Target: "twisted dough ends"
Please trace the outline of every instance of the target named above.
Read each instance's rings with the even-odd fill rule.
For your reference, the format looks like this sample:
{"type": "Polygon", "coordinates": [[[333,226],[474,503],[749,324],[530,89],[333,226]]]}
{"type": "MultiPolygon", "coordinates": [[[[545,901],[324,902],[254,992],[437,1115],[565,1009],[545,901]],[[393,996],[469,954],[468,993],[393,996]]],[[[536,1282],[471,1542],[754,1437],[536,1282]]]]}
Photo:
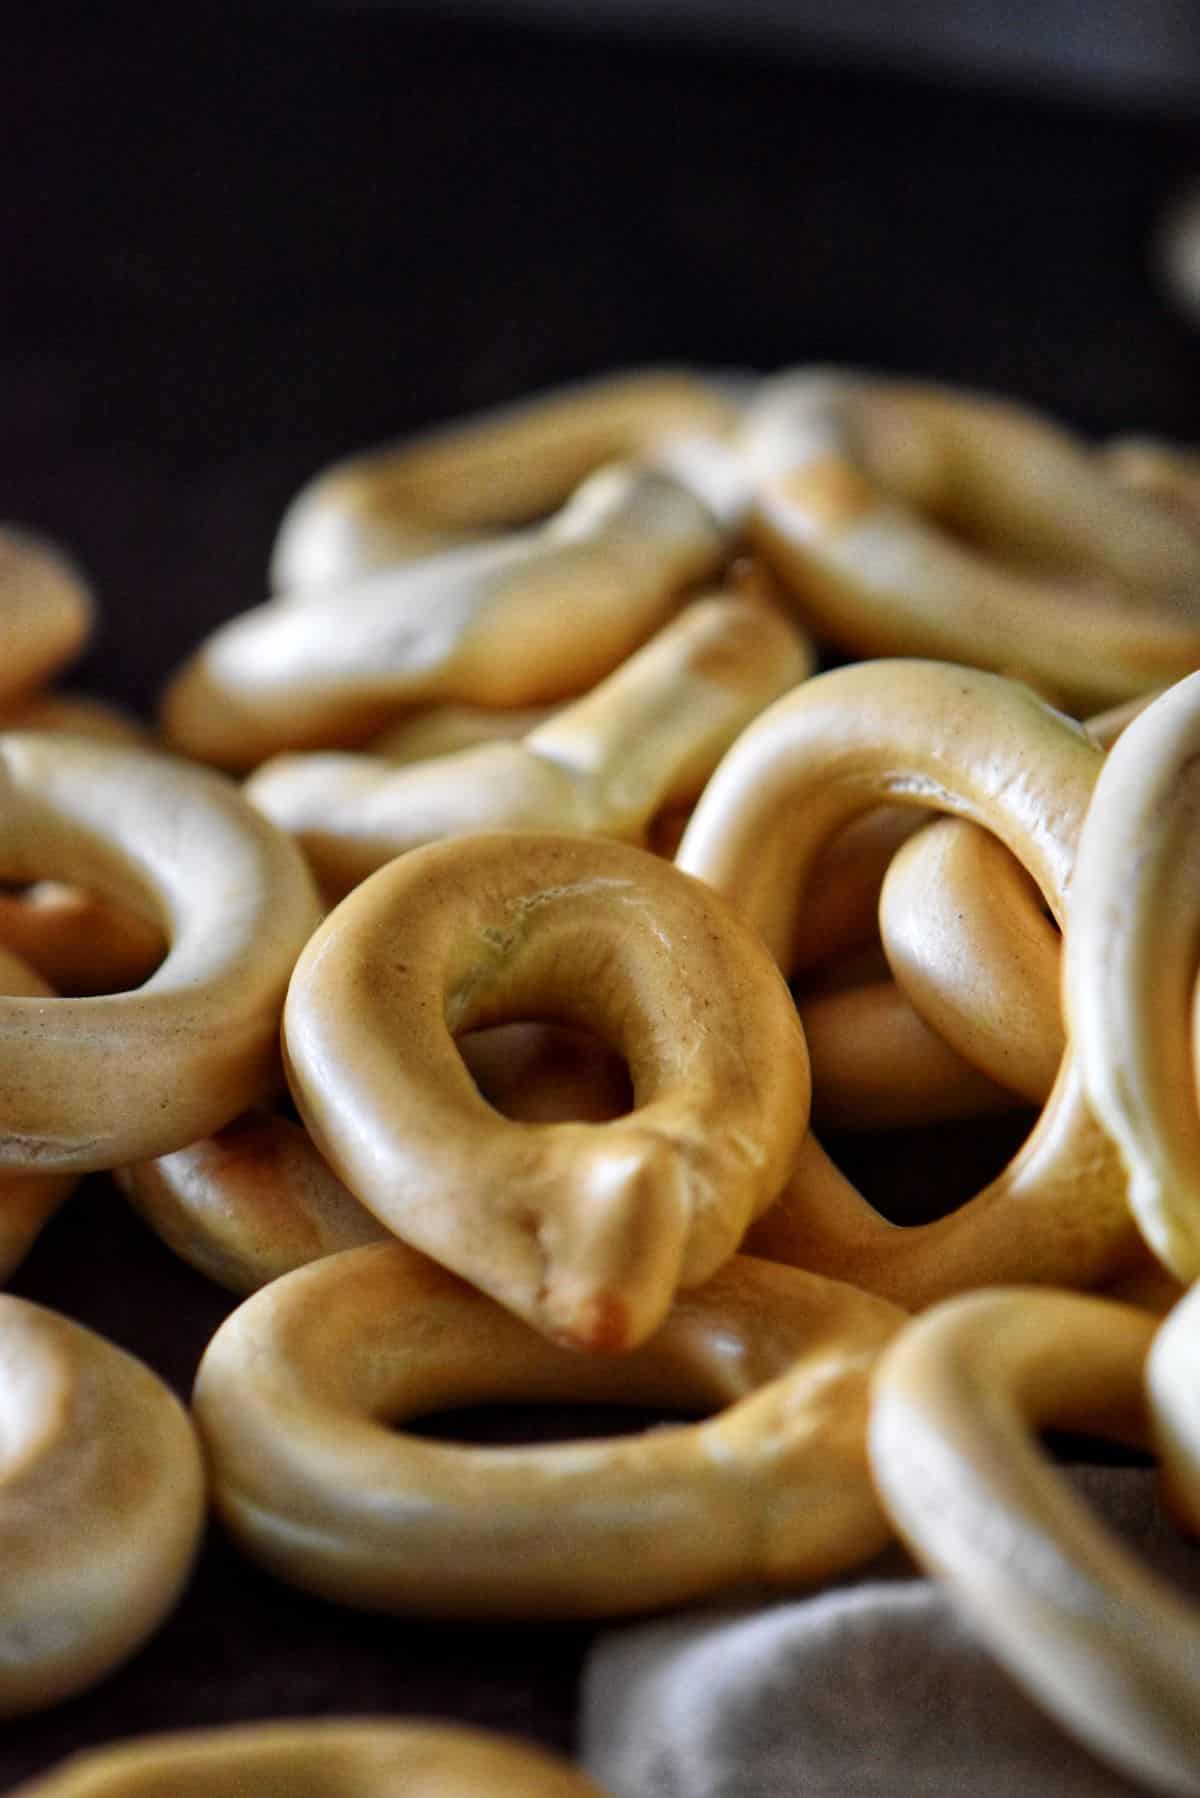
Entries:
{"type": "Polygon", "coordinates": [[[664,1315],[677,1285],[702,1282],[733,1252],[750,1220],[778,1193],[796,1157],[808,1118],[809,1076],[803,1037],[787,987],[762,946],[721,898],[646,851],[602,839],[516,833],[475,836],[418,849],[380,869],[335,908],[296,965],[284,1016],[285,1063],[298,1107],[320,1151],[356,1195],[393,1230],[554,1336],[585,1348],[615,1352],[643,1340],[664,1315]],[[633,1080],[634,1110],[610,1123],[517,1124],[497,1115],[475,1088],[453,1038],[478,1028],[522,1018],[538,1018],[590,1030],[623,1054],[633,1080]]]}

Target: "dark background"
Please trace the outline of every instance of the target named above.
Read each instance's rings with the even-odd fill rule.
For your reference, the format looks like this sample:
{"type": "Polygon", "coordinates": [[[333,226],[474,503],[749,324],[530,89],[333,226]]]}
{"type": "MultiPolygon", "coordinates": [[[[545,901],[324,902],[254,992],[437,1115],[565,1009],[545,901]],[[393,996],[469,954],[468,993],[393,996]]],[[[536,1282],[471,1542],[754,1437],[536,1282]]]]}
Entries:
{"type": "MultiPolygon", "coordinates": [[[[733,31],[563,29],[539,6],[503,16],[368,8],[194,10],[10,19],[0,73],[0,515],[50,533],[76,554],[97,585],[103,623],[76,681],[147,711],[169,667],[216,621],[264,597],[268,545],[284,503],[306,475],[341,452],[564,379],[654,361],[761,368],[823,360],[917,373],[1012,392],[1094,435],[1136,428],[1195,438],[1200,339],[1154,281],[1151,246],[1164,207],[1200,170],[1200,139],[1185,65],[1159,83],[1065,67],[960,54],[905,58],[896,47],[733,31]]],[[[357,1617],[296,1597],[250,1570],[215,1538],[181,1612],[131,1667],[69,1706],[6,1728],[0,1758],[4,1786],[81,1742],[191,1721],[342,1709],[460,1714],[570,1747],[576,1674],[588,1631],[571,1627],[481,1631],[357,1617]]],[[[48,1233],[14,1286],[86,1319],[145,1355],[185,1391],[207,1335],[232,1302],[165,1255],[96,1180],[48,1233]]]]}

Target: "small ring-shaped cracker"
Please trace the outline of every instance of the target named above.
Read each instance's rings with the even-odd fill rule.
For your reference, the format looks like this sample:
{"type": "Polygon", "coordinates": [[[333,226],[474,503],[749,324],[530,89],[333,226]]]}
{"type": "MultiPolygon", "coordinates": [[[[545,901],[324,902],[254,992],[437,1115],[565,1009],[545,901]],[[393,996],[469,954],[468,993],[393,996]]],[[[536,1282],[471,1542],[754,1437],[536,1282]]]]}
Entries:
{"type": "Polygon", "coordinates": [[[348,1186],[394,1232],[477,1284],[541,1329],[582,1348],[615,1352],[641,1342],[666,1313],[677,1285],[697,1285],[734,1251],[750,1220],[775,1198],[794,1163],[808,1119],[809,1065],[794,1005],[769,955],[724,900],[649,852],[603,839],[501,832],[417,849],[373,874],[330,914],[297,963],[284,1013],[285,1062],[296,1103],[321,1153],[348,1186]],[[576,1025],[620,1050],[631,1072],[635,1109],[613,1122],[521,1125],[500,1117],[479,1095],[453,1039],[473,1029],[523,1018],[576,1025]]]}
{"type": "Polygon", "coordinates": [[[748,597],[716,594],[690,603],[592,692],[538,724],[521,742],[492,742],[415,765],[396,767],[376,755],[351,752],[281,756],[266,762],[244,788],[254,804],[300,843],[326,896],[339,897],[388,860],[424,844],[480,830],[539,830],[601,835],[642,843],[660,811],[692,804],[725,751],[754,716],[813,671],[811,647],[780,613],[748,597]]]}
{"type": "Polygon", "coordinates": [[[1109,753],[1082,833],[1064,970],[1064,994],[1086,1091],[1096,1112],[1119,1145],[1129,1173],[1129,1202],[1150,1248],[1185,1283],[1200,1277],[1200,1118],[1195,1041],[1200,1020],[1200,677],[1199,673],[1174,685],[1129,725],[1109,753]]]}
{"type": "Polygon", "coordinates": [[[152,1370],[91,1331],[51,1311],[9,1295],[0,1295],[0,1437],[0,1716],[20,1715],[49,1705],[87,1687],[132,1653],[157,1628],[179,1595],[198,1545],[205,1515],[205,1481],[197,1440],[184,1410],[152,1370]]]}
{"type": "Polygon", "coordinates": [[[586,1775],[535,1745],[464,1726],[402,1719],[356,1717],[287,1720],[163,1734],[78,1754],[49,1773],[17,1788],[10,1798],[288,1798],[604,1798],[586,1775]]]}
{"type": "Polygon", "coordinates": [[[162,723],[169,742],[198,759],[245,770],[277,752],[361,744],[405,707],[445,698],[518,707],[577,695],[603,678],[677,609],[688,586],[717,572],[729,536],[702,500],[666,473],[617,465],[598,471],[546,525],[362,576],[350,586],[318,591],[301,605],[280,598],[245,612],[221,627],[175,671],[162,696],[162,723]]]}
{"type": "Polygon", "coordinates": [[[903,1319],[896,1307],[853,1288],[776,1265],[735,1256],[703,1288],[681,1295],[653,1339],[620,1360],[579,1356],[553,1343],[404,1244],[347,1251],[284,1277],[246,1301],[219,1329],[200,1364],[193,1409],[208,1451],[218,1512],[247,1554],[290,1583],[357,1607],[448,1616],[603,1617],[679,1602],[749,1579],[785,1586],[828,1577],[872,1556],[888,1539],[866,1471],[865,1432],[869,1371],[903,1319]],[[404,1422],[453,1407],[503,1402],[614,1403],[717,1415],[632,1436],[496,1449],[442,1443],[404,1432],[404,1422]]]}
{"type": "Polygon", "coordinates": [[[18,732],[0,739],[0,875],[24,883],[46,875],[88,887],[160,916],[171,943],[162,965],[137,991],[75,998],[0,998],[0,1168],[9,1171],[83,1171],[107,1169],[178,1148],[218,1128],[269,1091],[278,1079],[278,1022],[290,969],[320,915],[316,895],[298,850],[221,777],[145,750],[18,732]]]}
{"type": "MultiPolygon", "coordinates": [[[[823,843],[852,817],[881,802],[919,805],[965,816],[992,829],[1032,874],[1056,917],[1063,919],[1078,833],[1104,754],[1083,731],[1014,681],[948,664],[898,660],[855,665],[820,676],[765,712],[729,752],[702,797],[680,848],[678,864],[729,895],[787,968],[809,876],[823,843]]],[[[1098,1283],[1113,1277],[1138,1253],[1116,1152],[1084,1102],[1072,1056],[1067,1054],[1044,1112],[1025,1146],[998,1178],[957,1211],[933,1223],[906,1228],[891,1225],[860,1196],[809,1135],[784,1195],[759,1222],[749,1240],[755,1250],[858,1282],[914,1308],[968,1286],[1017,1279],[1098,1283]]]]}
{"type": "Polygon", "coordinates": [[[1140,1310],[1076,1293],[1018,1288],[968,1294],[945,1302],[907,1326],[877,1366],[870,1429],[871,1457],[882,1500],[918,1559],[945,1581],[983,1639],[1033,1697],[1102,1757],[1161,1791],[1200,1794],[1196,1730],[1200,1704],[1200,1616],[1143,1569],[1077,1497],[1036,1441],[1039,1431],[1057,1428],[1142,1444],[1147,1436],[1142,1373],[1157,1320],[1140,1310]]]}
{"type": "Polygon", "coordinates": [[[316,475],[292,500],[280,525],[271,557],[271,585],[289,594],[345,582],[370,569],[446,547],[465,536],[530,523],[553,510],[600,465],[630,458],[679,436],[725,436],[740,418],[746,384],[727,378],[706,378],[681,370],[653,369],[576,384],[441,427],[388,447],[361,452],[316,475]]]}
{"type": "Polygon", "coordinates": [[[1028,410],[980,395],[827,371],[806,371],[765,382],[746,419],[744,451],[755,479],[750,535],[766,560],[792,589],[805,621],[859,655],[938,656],[1021,676],[1064,703],[1094,709],[1174,679],[1200,663],[1200,622],[1192,599],[1200,576],[1200,532],[1171,508],[1112,479],[1101,458],[1028,410]]]}

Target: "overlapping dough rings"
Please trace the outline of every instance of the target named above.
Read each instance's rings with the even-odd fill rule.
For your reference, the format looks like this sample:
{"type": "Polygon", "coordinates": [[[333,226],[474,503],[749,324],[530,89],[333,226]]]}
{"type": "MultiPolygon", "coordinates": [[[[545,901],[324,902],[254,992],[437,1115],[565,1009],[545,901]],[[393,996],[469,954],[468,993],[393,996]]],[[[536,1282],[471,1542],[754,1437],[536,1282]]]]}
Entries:
{"type": "Polygon", "coordinates": [[[632,457],[680,437],[726,435],[736,423],[751,384],[745,379],[702,376],[682,370],[642,370],[562,388],[437,429],[392,446],[356,454],[318,475],[293,499],[280,525],[271,557],[272,585],[290,596],[349,580],[370,569],[446,546],[464,535],[530,523],[557,507],[598,466],[632,457]]]}
{"type": "Polygon", "coordinates": [[[1101,457],[1022,408],[984,396],[836,371],[806,371],[766,381],[748,410],[742,445],[754,493],[749,522],[751,540],[796,595],[804,619],[843,648],[867,656],[895,654],[942,657],[1021,676],[1065,705],[1094,709],[1179,677],[1200,663],[1200,533],[1194,517],[1112,478],[1101,457]]]}
{"type": "Polygon", "coordinates": [[[716,573],[725,555],[727,532],[702,500],[669,474],[616,464],[596,472],[546,525],[368,574],[299,605],[281,598],[252,609],[223,626],[176,671],[162,695],[161,718],[167,740],[186,754],[233,769],[248,769],[275,752],[360,744],[406,707],[445,698],[516,707],[578,695],[606,675],[677,608],[689,586],[716,573]]]}
{"type": "MultiPolygon", "coordinates": [[[[165,1156],[114,1171],[115,1181],[139,1215],[177,1255],[218,1284],[243,1295],[320,1256],[392,1236],[333,1173],[302,1128],[268,1108],[255,1108],[215,1134],[165,1156]]],[[[630,1109],[631,1097],[625,1063],[591,1036],[546,1025],[516,1024],[472,1033],[458,1043],[464,1060],[485,1100],[506,1116],[529,1123],[579,1120],[604,1121],[630,1109]]],[[[4,1267],[5,1239],[0,1235],[0,1275],[4,1267]]],[[[28,1177],[42,1188],[49,1177],[28,1177]]],[[[28,1233],[36,1221],[31,1217],[21,1225],[28,1233]]]]}
{"type": "Polygon", "coordinates": [[[79,572],[59,550],[30,534],[6,526],[0,527],[0,642],[4,647],[0,666],[0,707],[23,698],[53,675],[82,648],[92,627],[94,608],[91,593],[79,572]]]}
{"type": "Polygon", "coordinates": [[[586,1775],[541,1748],[465,1726],[379,1718],[305,1718],[154,1736],[77,1755],[43,1777],[21,1785],[10,1798],[604,1798],[586,1775]]]}
{"type": "Polygon", "coordinates": [[[722,755],[749,719],[811,672],[814,661],[804,640],[781,614],[754,600],[733,595],[695,600],[588,695],[537,725],[520,744],[497,742],[399,769],[375,755],[343,753],[278,756],[257,770],[244,789],[254,803],[300,843],[325,893],[338,897],[389,859],[424,843],[483,829],[575,831],[643,842],[658,813],[693,802],[722,755]]]}
{"type": "Polygon", "coordinates": [[[1141,1445],[1148,1435],[1142,1372],[1157,1320],[1141,1310],[1073,1292],[1016,1288],[968,1294],[944,1302],[908,1326],[882,1360],[875,1377],[870,1428],[871,1457],[880,1494],[897,1527],[920,1561],[948,1583],[979,1635],[1034,1697],[1098,1754],[1157,1792],[1200,1794],[1196,1725],[1200,1709],[1200,1615],[1135,1560],[1076,1496],[1037,1442],[1038,1431],[1059,1428],[1141,1445]]]}
{"type": "Polygon", "coordinates": [[[205,1507],[204,1477],[196,1438],[183,1408],[151,1370],[95,1333],[43,1307],[0,1294],[0,1349],[3,1452],[0,1462],[0,1715],[13,1716],[52,1704],[90,1685],[140,1646],[171,1609],[188,1574],[202,1529],[205,1507]]]}
{"type": "MultiPolygon", "coordinates": [[[[899,659],[846,667],[818,677],[762,714],[727,755],[695,810],[679,852],[679,864],[730,896],[787,967],[810,870],[822,844],[851,817],[882,802],[928,806],[989,826],[1028,869],[1057,918],[1063,918],[1079,829],[1104,755],[1085,732],[1016,682],[963,667],[899,659]]],[[[932,1224],[894,1227],[864,1201],[809,1135],[784,1195],[753,1230],[754,1249],[862,1283],[914,1308],[971,1285],[1018,1279],[1099,1283],[1114,1277],[1141,1252],[1124,1200],[1124,1175],[1113,1147],[1085,1104],[1069,1052],[1035,1131],[1014,1161],[967,1205],[932,1224]]]]}
{"type": "Polygon", "coordinates": [[[49,875],[158,914],[171,945],[159,969],[135,992],[68,998],[0,997],[0,1169],[44,1172],[106,1169],[178,1148],[217,1128],[268,1092],[279,1079],[278,1025],[286,984],[296,957],[320,915],[316,895],[299,851],[221,777],[148,752],[73,738],[17,733],[0,737],[0,874],[21,883],[49,875]]]}
{"type": "Polygon", "coordinates": [[[277,1576],[340,1602],[367,1608],[453,1616],[604,1616],[683,1601],[748,1578],[787,1586],[830,1576],[871,1556],[888,1540],[866,1468],[865,1421],[869,1370],[904,1316],[884,1300],[798,1270],[736,1256],[701,1288],[681,1296],[652,1340],[621,1359],[581,1357],[546,1340],[488,1298],[400,1243],[343,1252],[288,1275],[248,1299],[219,1329],[200,1364],[193,1408],[209,1457],[216,1509],[243,1549],[277,1576]],[[497,1449],[438,1442],[405,1432],[405,1422],[448,1409],[500,1401],[637,1405],[711,1417],[626,1437],[497,1449]]]}
{"type": "Polygon", "coordinates": [[[945,818],[931,824],[899,849],[880,888],[879,931],[893,976],[924,1022],[968,1063],[1033,1104],[1045,1104],[1066,1048],[1060,1003],[1060,934],[1044,909],[1034,880],[993,833],[965,820],[945,818]]]}
{"type": "Polygon", "coordinates": [[[702,1282],[734,1251],[749,1221],[776,1196],[795,1160],[808,1119],[810,1073],[802,1034],[787,987],[762,945],[723,899],[648,852],[603,839],[499,832],[418,849],[380,869],[339,904],[314,935],[296,964],[284,1013],[285,1060],[294,1098],[317,1146],[348,1187],[397,1234],[468,1278],[548,1334],[579,1347],[615,1353],[643,1341],[664,1316],[677,1286],[702,1282]],[[631,1072],[635,1109],[612,1123],[523,1126],[502,1118],[481,1098],[455,1045],[456,1035],[525,1016],[587,1029],[621,1052],[631,1072]]]}

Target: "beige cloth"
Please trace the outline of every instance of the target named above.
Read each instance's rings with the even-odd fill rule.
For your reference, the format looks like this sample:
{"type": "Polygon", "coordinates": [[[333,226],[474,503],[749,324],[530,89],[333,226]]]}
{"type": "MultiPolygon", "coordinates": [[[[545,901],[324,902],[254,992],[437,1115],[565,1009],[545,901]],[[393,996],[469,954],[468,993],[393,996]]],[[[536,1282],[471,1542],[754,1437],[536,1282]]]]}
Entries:
{"type": "MultiPolygon", "coordinates": [[[[582,1755],[587,1768],[615,1798],[1066,1798],[1132,1798],[1146,1789],[1102,1765],[1034,1705],[973,1637],[942,1592],[896,1549],[861,1578],[796,1600],[708,1608],[610,1632],[599,1639],[584,1670],[582,1755]]],[[[1200,1602],[1200,1551],[1177,1536],[1156,1505],[1154,1474],[1136,1468],[1077,1468],[1070,1475],[1099,1512],[1154,1566],[1200,1602]]]]}

